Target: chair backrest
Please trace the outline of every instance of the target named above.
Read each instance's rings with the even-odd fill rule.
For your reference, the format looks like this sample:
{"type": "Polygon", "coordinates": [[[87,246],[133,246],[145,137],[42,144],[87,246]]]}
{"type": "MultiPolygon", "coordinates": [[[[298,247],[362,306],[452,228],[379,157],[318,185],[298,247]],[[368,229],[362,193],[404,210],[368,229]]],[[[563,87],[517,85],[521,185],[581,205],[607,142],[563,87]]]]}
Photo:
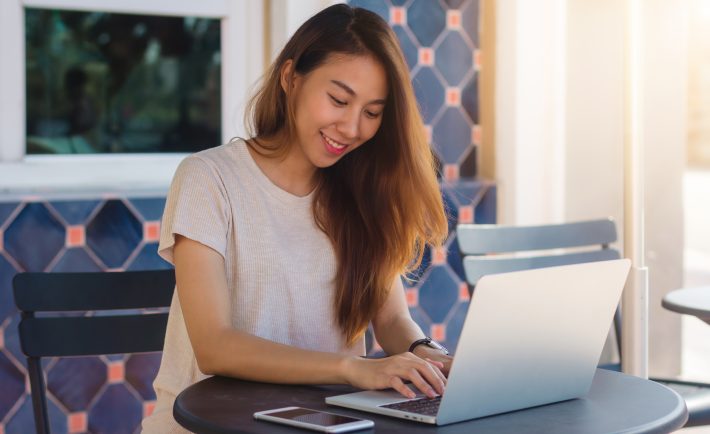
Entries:
{"type": "MultiPolygon", "coordinates": [[[[467,282],[472,290],[478,280],[485,275],[547,267],[616,259],[620,258],[620,252],[609,245],[617,240],[616,226],[612,218],[595,220],[557,224],[530,226],[517,226],[461,224],[457,226],[457,237],[463,258],[463,265],[467,282]]],[[[617,307],[614,322],[617,350],[621,355],[621,318],[620,311],[617,307]]]]}
{"type": "Polygon", "coordinates": [[[608,245],[617,240],[615,224],[609,219],[560,224],[531,226],[520,226],[484,225],[462,224],[457,226],[457,236],[460,249],[464,257],[464,269],[467,281],[470,285],[474,285],[483,275],[570,264],[616,259],[620,257],[619,252],[608,245]],[[557,252],[560,249],[583,248],[581,247],[596,247],[592,250],[557,252]],[[523,251],[525,255],[511,255],[523,251]]]}
{"type": "Polygon", "coordinates": [[[41,357],[56,357],[151,352],[162,351],[168,315],[165,311],[147,312],[142,310],[170,307],[175,284],[174,270],[154,270],[156,271],[71,273],[47,273],[29,272],[17,274],[13,280],[13,287],[15,302],[22,316],[19,326],[20,347],[27,358],[36,429],[37,433],[49,433],[49,426],[46,399],[46,387],[41,364],[41,357]],[[93,312],[88,316],[79,313],[88,311],[93,312]]]}

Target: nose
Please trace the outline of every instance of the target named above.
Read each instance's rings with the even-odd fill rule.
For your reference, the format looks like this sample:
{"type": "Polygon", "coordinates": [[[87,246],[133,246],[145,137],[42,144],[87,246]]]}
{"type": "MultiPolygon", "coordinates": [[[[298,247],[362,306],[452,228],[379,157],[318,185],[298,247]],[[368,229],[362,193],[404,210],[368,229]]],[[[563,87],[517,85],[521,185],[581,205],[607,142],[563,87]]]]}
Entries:
{"type": "Polygon", "coordinates": [[[355,140],[359,135],[359,124],[360,120],[359,111],[354,109],[352,110],[346,110],[342,117],[337,125],[337,129],[344,139],[351,140],[355,140]]]}

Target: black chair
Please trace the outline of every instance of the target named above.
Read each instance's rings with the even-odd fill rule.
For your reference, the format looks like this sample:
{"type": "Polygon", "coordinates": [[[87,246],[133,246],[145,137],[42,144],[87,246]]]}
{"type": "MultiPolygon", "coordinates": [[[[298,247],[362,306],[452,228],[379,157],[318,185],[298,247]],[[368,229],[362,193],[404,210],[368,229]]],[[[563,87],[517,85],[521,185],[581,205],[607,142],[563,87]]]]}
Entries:
{"type": "Polygon", "coordinates": [[[37,433],[46,434],[50,432],[46,398],[46,386],[41,363],[41,357],[57,357],[152,352],[162,352],[168,315],[163,308],[159,313],[142,310],[170,307],[175,284],[174,270],[159,271],[68,273],[47,273],[29,272],[17,274],[13,280],[14,299],[21,314],[19,334],[22,351],[26,355],[35,423],[37,433]],[[88,316],[77,316],[76,311],[110,311],[88,316]]]}
{"type": "MultiPolygon", "coordinates": [[[[467,282],[473,291],[478,280],[484,275],[579,263],[617,259],[621,256],[618,251],[609,246],[617,240],[615,222],[609,218],[589,221],[533,226],[513,226],[461,224],[457,226],[457,235],[467,282]]],[[[653,379],[675,390],[685,399],[689,415],[686,427],[710,424],[710,385],[669,379],[653,379]]],[[[616,348],[621,360],[621,313],[618,307],[614,317],[614,330],[617,344],[616,348]]],[[[608,364],[599,367],[620,371],[620,364],[608,364]]]]}

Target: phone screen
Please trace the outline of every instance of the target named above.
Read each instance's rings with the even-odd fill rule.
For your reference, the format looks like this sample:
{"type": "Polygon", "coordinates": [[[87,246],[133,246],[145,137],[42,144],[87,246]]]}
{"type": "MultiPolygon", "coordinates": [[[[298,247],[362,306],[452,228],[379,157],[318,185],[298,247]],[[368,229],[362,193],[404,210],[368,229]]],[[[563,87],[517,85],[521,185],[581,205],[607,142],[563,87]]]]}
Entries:
{"type": "Polygon", "coordinates": [[[270,416],[276,417],[323,426],[329,426],[360,421],[359,419],[328,413],[301,408],[295,409],[269,413],[270,416]]]}

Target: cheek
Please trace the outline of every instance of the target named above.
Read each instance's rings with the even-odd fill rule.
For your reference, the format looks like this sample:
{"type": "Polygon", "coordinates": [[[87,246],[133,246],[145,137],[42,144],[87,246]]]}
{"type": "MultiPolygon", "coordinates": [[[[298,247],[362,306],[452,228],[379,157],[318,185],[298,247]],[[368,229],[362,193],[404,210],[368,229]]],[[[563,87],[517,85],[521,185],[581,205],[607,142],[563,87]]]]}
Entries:
{"type": "Polygon", "coordinates": [[[363,130],[363,137],[366,141],[373,137],[377,132],[381,125],[381,118],[375,120],[366,120],[363,130]]]}

